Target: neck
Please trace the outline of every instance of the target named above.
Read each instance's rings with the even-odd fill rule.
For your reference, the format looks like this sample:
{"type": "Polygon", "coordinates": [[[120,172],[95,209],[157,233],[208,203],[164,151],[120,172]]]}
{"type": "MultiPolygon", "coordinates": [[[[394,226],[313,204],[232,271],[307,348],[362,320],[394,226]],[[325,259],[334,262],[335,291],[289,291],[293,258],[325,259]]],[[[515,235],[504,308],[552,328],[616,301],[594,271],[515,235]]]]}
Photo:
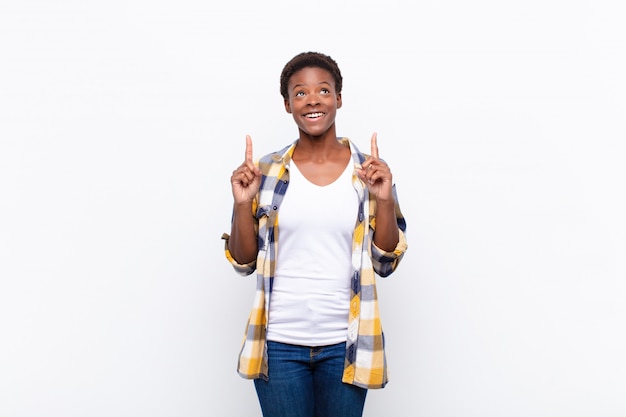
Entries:
{"type": "Polygon", "coordinates": [[[318,163],[325,161],[344,160],[347,153],[349,155],[349,150],[338,141],[335,136],[322,139],[306,137],[301,137],[296,145],[293,156],[293,159],[297,161],[310,161],[318,163]]]}

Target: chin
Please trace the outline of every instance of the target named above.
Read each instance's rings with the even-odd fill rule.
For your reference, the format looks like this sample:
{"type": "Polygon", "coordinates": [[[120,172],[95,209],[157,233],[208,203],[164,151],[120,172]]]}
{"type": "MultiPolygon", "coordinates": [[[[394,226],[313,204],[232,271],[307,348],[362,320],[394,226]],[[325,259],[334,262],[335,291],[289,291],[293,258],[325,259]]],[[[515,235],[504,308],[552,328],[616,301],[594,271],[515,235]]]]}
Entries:
{"type": "Polygon", "coordinates": [[[302,129],[300,130],[306,135],[312,138],[320,138],[324,136],[328,131],[329,130],[321,131],[322,132],[314,131],[310,131],[302,129]]]}

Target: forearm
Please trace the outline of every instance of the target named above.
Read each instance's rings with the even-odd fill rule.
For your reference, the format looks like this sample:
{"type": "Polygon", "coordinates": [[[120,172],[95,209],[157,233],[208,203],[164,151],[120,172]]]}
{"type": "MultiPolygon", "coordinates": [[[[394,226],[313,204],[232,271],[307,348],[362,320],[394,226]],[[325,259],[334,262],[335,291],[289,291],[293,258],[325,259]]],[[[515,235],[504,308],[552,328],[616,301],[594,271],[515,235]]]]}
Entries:
{"type": "Polygon", "coordinates": [[[399,232],[395,214],[395,205],[394,200],[387,200],[385,201],[377,201],[374,238],[374,244],[379,248],[385,251],[390,252],[394,251],[399,241],[399,232]]]}
{"type": "Polygon", "coordinates": [[[228,243],[228,248],[233,258],[239,263],[243,264],[251,262],[256,259],[258,249],[257,236],[255,226],[255,219],[252,213],[252,209],[251,204],[235,204],[233,211],[233,218],[231,226],[231,234],[228,243]]]}

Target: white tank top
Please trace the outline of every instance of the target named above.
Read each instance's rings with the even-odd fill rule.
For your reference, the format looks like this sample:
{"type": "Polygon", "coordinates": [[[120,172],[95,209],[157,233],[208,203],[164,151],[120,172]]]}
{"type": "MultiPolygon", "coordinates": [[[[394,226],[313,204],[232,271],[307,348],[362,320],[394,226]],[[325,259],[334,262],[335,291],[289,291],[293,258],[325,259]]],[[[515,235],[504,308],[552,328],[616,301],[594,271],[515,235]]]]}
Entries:
{"type": "Polygon", "coordinates": [[[352,236],[357,218],[358,198],[351,182],[353,165],[351,159],[340,177],[329,185],[319,186],[307,181],[293,161],[290,165],[290,183],[280,207],[278,222],[278,253],[269,309],[268,340],[307,346],[320,346],[338,343],[346,340],[350,293],[352,236]]]}

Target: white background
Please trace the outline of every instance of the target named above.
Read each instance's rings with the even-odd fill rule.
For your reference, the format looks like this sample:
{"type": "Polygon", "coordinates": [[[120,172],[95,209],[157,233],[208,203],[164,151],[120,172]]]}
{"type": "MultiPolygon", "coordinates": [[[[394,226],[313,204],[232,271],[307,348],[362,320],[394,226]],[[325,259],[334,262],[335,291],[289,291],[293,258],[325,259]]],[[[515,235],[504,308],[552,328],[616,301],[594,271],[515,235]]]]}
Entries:
{"type": "Polygon", "coordinates": [[[626,225],[625,220],[626,14],[620,0],[430,1],[176,1],[3,0],[0,11],[0,417],[133,417],[260,416],[252,383],[235,374],[237,355],[255,285],[254,278],[237,276],[223,257],[221,233],[229,230],[231,202],[229,175],[243,160],[246,133],[253,135],[255,158],[290,143],[298,135],[292,119],[284,112],[278,81],[283,64],[298,52],[316,50],[336,58],[344,75],[343,108],[338,112],[337,129],[368,152],[371,132],[378,131],[380,154],[391,164],[409,231],[409,251],[396,273],[378,284],[392,380],[384,390],[369,392],[365,416],[484,417],[609,417],[626,415],[626,225]]]}

